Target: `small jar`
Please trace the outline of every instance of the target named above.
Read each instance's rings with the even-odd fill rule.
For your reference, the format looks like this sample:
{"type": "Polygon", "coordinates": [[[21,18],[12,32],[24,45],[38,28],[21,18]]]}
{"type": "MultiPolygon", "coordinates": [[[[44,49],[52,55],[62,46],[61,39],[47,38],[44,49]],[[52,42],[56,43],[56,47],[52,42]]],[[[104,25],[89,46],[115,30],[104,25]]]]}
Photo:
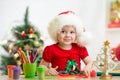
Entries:
{"type": "Polygon", "coordinates": [[[37,67],[37,69],[38,79],[43,80],[45,79],[45,72],[46,68],[44,67],[37,67]]]}
{"type": "Polygon", "coordinates": [[[20,66],[15,66],[17,67],[13,67],[13,80],[18,80],[20,75],[20,66]]]}
{"type": "Polygon", "coordinates": [[[13,78],[13,67],[14,69],[15,65],[9,65],[7,66],[8,74],[8,78],[13,78]]]}

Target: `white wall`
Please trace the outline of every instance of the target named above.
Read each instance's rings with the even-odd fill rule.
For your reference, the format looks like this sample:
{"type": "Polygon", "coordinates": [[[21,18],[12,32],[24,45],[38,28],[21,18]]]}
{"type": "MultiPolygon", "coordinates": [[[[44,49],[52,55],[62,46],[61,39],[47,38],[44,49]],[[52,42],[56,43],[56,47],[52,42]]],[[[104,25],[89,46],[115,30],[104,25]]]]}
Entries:
{"type": "MultiPolygon", "coordinates": [[[[73,10],[75,13],[80,15],[83,23],[92,33],[94,38],[90,45],[88,46],[88,50],[92,58],[95,59],[97,54],[99,53],[102,46],[104,40],[107,39],[111,39],[109,40],[113,42],[110,43],[114,45],[114,46],[118,44],[119,42],[117,39],[115,42],[113,38],[111,38],[111,34],[108,34],[108,32],[106,32],[106,0],[1,0],[0,3],[0,37],[0,41],[2,41],[9,38],[12,39],[10,35],[10,30],[12,26],[16,23],[18,23],[18,21],[22,21],[23,19],[26,7],[29,6],[29,10],[30,12],[29,16],[29,20],[36,26],[40,29],[41,33],[46,40],[45,41],[45,46],[51,44],[52,42],[48,35],[46,28],[48,23],[54,16],[63,11],[69,10],[73,10]]],[[[115,35],[118,37],[118,34],[115,35]]],[[[112,36],[114,36],[113,34],[112,36]]]]}

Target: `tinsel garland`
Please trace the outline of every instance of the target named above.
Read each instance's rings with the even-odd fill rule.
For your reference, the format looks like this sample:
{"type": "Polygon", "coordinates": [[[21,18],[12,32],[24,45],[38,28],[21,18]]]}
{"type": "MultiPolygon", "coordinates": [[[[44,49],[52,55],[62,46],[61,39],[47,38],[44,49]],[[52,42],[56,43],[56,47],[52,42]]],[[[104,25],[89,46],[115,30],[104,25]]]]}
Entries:
{"type": "Polygon", "coordinates": [[[76,61],[72,60],[68,60],[67,65],[67,67],[65,73],[68,74],[82,74],[82,71],[81,73],[77,65],[76,61]]]}

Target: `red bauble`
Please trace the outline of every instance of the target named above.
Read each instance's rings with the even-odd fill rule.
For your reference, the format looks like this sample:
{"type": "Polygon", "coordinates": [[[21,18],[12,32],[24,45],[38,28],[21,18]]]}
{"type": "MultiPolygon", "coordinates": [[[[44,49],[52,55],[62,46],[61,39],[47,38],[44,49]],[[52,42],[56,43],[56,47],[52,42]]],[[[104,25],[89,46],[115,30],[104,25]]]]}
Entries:
{"type": "Polygon", "coordinates": [[[120,44],[116,49],[116,56],[119,62],[120,60],[120,44]]]}
{"type": "Polygon", "coordinates": [[[26,35],[25,31],[22,31],[21,35],[22,37],[26,37],[26,35]]]}
{"type": "Polygon", "coordinates": [[[35,31],[31,28],[29,31],[29,34],[33,34],[34,32],[35,31]]]}
{"type": "Polygon", "coordinates": [[[96,77],[97,75],[96,71],[94,70],[93,69],[90,73],[91,78],[92,77],[96,77]]]}

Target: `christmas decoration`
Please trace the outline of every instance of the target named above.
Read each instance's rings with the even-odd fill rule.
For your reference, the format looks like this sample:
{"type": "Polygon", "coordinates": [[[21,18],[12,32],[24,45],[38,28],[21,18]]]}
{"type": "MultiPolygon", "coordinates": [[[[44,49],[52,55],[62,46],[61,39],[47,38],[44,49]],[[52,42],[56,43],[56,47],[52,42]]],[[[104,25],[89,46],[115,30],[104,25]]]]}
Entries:
{"type": "Polygon", "coordinates": [[[100,55],[99,53],[96,59],[96,61],[94,61],[94,65],[101,71],[104,73],[100,76],[101,79],[106,80],[111,80],[112,77],[111,76],[109,73],[111,70],[112,72],[113,68],[114,70],[117,65],[117,63],[113,61],[111,55],[112,49],[110,47],[110,43],[107,39],[104,43],[102,50],[102,52],[100,55]]]}
{"type": "Polygon", "coordinates": [[[16,40],[6,40],[6,43],[1,46],[9,53],[9,56],[8,57],[4,55],[2,55],[1,60],[1,65],[2,65],[0,69],[6,74],[7,74],[6,66],[9,65],[20,65],[18,66],[22,65],[23,62],[27,62],[28,60],[26,58],[26,54],[28,53],[32,53],[29,55],[34,55],[34,56],[33,60],[37,63],[39,63],[36,65],[39,65],[41,58],[42,52],[42,48],[44,44],[43,39],[42,41],[41,36],[39,30],[39,29],[30,23],[28,19],[29,10],[29,6],[28,8],[27,6],[24,18],[24,23],[22,24],[16,25],[12,27],[11,32],[12,32],[15,39],[16,40]],[[35,54],[37,50],[37,54],[35,56],[35,54]]]}
{"type": "Polygon", "coordinates": [[[69,59],[66,64],[67,64],[66,69],[65,71],[61,71],[58,73],[63,74],[68,74],[72,75],[77,74],[83,74],[83,71],[82,73],[78,67],[77,62],[74,60],[75,58],[74,54],[71,54],[69,57],[69,59]]]}
{"type": "Polygon", "coordinates": [[[112,54],[114,55],[112,59],[115,61],[120,61],[120,43],[117,47],[113,48],[113,50],[112,54]]]}
{"type": "Polygon", "coordinates": [[[21,35],[22,37],[26,37],[26,35],[25,31],[22,31],[21,35]]]}
{"type": "Polygon", "coordinates": [[[110,11],[109,18],[109,22],[108,27],[111,28],[120,28],[120,0],[115,0],[111,2],[110,11]]]}
{"type": "Polygon", "coordinates": [[[67,63],[66,73],[73,74],[78,74],[80,72],[78,68],[77,63],[73,60],[69,60],[67,63]]]}
{"type": "Polygon", "coordinates": [[[33,34],[34,32],[35,31],[31,28],[29,31],[29,34],[33,34]]]}

